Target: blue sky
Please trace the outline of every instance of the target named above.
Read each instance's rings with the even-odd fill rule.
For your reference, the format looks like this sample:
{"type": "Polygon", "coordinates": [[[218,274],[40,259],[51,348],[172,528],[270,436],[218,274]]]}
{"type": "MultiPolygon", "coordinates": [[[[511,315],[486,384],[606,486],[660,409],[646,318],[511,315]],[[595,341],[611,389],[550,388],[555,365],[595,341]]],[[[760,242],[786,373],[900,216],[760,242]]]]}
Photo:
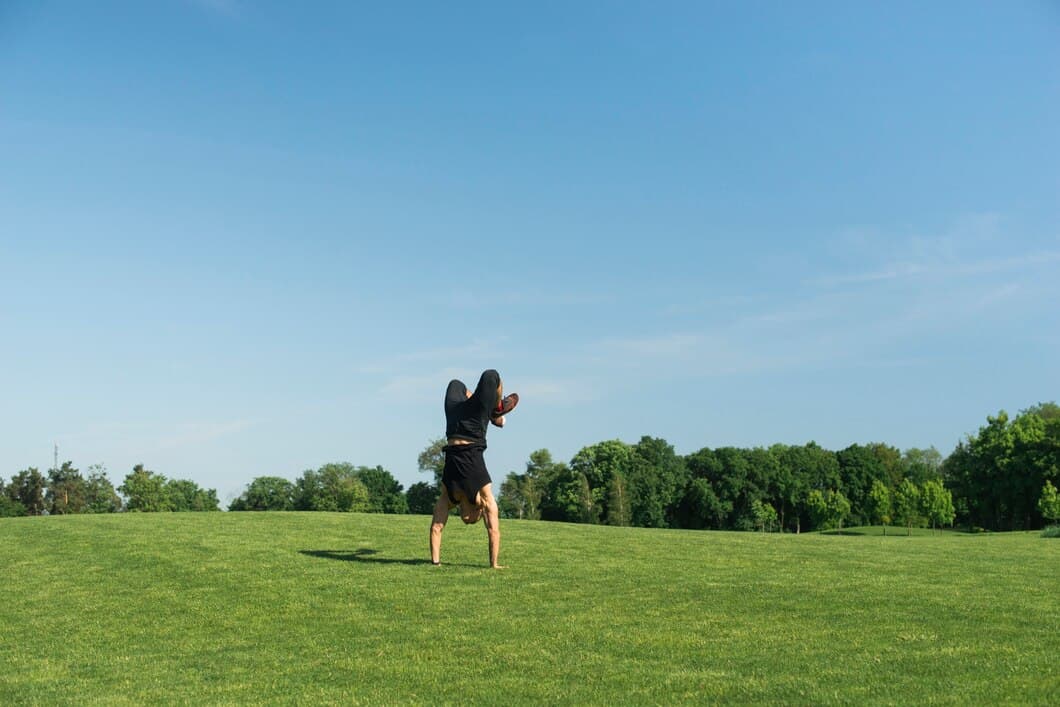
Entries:
{"type": "Polygon", "coordinates": [[[443,429],[442,394],[451,376],[474,382],[482,369],[495,366],[523,402],[505,430],[491,432],[487,462],[497,482],[543,446],[565,461],[585,444],[663,436],[682,454],[708,447],[817,442],[832,449],[878,440],[902,448],[935,446],[945,454],[1001,407],[1013,412],[1060,395],[1060,5],[1046,2],[452,3],[293,3],[222,0],[75,3],[6,1],[0,13],[0,477],[51,464],[53,442],[80,468],[102,462],[117,484],[134,464],[216,489],[226,502],[258,475],[296,476],[331,460],[386,467],[406,486],[421,479],[415,457],[443,429]]]}

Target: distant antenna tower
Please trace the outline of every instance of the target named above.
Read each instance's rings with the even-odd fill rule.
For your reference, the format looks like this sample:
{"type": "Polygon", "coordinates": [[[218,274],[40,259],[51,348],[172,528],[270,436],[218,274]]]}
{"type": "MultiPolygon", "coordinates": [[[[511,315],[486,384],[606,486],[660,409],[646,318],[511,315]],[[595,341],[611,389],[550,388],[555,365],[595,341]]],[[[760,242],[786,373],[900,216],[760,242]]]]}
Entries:
{"type": "Polygon", "coordinates": [[[54,443],[54,464],[53,469],[58,470],[59,466],[58,465],[58,447],[57,443],[54,443]]]}

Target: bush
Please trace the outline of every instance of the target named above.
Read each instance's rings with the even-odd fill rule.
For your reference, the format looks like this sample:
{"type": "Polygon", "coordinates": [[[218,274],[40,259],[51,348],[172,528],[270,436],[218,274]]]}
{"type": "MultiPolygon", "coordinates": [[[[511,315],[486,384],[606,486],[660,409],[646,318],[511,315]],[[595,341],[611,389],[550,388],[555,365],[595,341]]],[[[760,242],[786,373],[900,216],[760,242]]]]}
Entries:
{"type": "Polygon", "coordinates": [[[1041,537],[1046,538],[1060,538],[1060,526],[1051,526],[1042,530],[1041,537]]]}

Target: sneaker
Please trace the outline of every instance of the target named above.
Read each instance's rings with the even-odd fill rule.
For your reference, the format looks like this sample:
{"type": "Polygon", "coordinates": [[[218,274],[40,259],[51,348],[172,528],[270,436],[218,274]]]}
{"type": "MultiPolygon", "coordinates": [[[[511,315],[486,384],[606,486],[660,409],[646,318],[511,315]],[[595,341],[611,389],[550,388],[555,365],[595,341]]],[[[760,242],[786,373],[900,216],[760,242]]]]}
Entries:
{"type": "Polygon", "coordinates": [[[519,401],[519,396],[515,393],[510,393],[501,400],[496,409],[491,412],[491,417],[499,417],[507,414],[515,408],[519,401]]]}

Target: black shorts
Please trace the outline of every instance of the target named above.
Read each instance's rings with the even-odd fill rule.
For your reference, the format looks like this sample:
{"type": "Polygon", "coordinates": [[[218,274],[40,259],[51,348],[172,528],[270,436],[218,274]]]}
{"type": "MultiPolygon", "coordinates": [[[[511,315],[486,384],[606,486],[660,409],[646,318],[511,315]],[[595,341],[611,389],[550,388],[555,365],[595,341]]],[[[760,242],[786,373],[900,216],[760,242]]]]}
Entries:
{"type": "Polygon", "coordinates": [[[462,445],[448,445],[443,448],[445,459],[442,482],[446,489],[451,502],[457,503],[457,492],[463,493],[469,503],[474,504],[479,491],[492,481],[486,468],[483,455],[486,445],[481,442],[462,445]]]}

